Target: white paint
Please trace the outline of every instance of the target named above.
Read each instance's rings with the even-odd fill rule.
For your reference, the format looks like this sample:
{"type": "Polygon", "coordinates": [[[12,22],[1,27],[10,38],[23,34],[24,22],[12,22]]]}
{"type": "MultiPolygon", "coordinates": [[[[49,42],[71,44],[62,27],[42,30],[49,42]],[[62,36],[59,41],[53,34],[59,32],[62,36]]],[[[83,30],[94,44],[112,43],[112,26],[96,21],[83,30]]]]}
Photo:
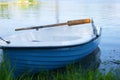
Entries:
{"type": "Polygon", "coordinates": [[[3,39],[8,40],[12,43],[8,44],[7,45],[4,41],[0,41],[1,46],[14,47],[47,47],[62,46],[66,46],[73,45],[82,44],[87,42],[93,39],[94,37],[95,39],[95,35],[93,33],[92,26],[91,28],[89,24],[85,24],[85,25],[70,27],[60,27],[50,28],[42,29],[38,31],[36,31],[25,33],[13,35],[3,39]]]}

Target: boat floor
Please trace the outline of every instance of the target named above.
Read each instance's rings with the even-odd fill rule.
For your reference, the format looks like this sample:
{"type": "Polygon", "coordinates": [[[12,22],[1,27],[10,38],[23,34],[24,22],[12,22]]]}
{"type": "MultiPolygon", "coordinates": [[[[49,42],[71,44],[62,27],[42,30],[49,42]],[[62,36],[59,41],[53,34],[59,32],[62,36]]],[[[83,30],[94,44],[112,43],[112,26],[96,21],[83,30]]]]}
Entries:
{"type": "Polygon", "coordinates": [[[5,40],[9,40],[11,42],[10,44],[6,44],[5,42],[0,40],[0,44],[1,46],[14,47],[49,47],[53,46],[51,47],[56,46],[67,46],[72,45],[81,44],[85,43],[89,41],[95,37],[95,35],[93,35],[93,31],[91,26],[90,28],[90,25],[86,24],[82,26],[66,27],[68,26],[64,27],[60,27],[52,28],[41,29],[38,31],[34,31],[32,30],[28,32],[23,31],[22,33],[13,35],[5,38],[5,40]]]}

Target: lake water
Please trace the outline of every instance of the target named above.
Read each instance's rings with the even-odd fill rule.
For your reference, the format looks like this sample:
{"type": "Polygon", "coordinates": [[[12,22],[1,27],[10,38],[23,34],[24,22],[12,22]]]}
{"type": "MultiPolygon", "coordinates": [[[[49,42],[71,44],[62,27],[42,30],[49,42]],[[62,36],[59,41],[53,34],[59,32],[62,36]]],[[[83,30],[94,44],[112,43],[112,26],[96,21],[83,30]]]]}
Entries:
{"type": "MultiPolygon", "coordinates": [[[[15,28],[24,27],[35,26],[49,24],[62,22],[66,22],[68,20],[80,19],[85,18],[92,18],[94,21],[96,26],[98,26],[102,27],[102,36],[101,41],[99,46],[101,54],[100,56],[101,62],[99,67],[100,69],[104,69],[115,68],[119,66],[120,60],[120,21],[119,23],[120,15],[120,1],[118,0],[109,0],[99,0],[95,2],[92,0],[91,1],[85,0],[62,0],[56,0],[58,1],[53,0],[49,0],[43,1],[45,0],[40,0],[39,4],[29,4],[31,5],[25,4],[16,4],[12,3],[7,5],[0,5],[0,36],[4,38],[5,37],[10,35],[15,34],[26,32],[30,32],[30,31],[25,31],[15,32],[14,30],[15,28]]],[[[33,30],[31,30],[32,33],[33,30]]]]}

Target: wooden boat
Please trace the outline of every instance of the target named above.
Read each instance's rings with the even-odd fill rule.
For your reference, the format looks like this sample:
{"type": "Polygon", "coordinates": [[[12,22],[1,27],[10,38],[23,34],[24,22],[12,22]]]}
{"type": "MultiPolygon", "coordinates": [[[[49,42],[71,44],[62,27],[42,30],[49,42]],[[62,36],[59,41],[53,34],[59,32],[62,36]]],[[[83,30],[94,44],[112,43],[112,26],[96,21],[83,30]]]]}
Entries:
{"type": "MultiPolygon", "coordinates": [[[[42,26],[43,29],[40,29],[40,31],[36,31],[24,32],[16,35],[10,36],[6,38],[0,40],[0,47],[3,51],[5,58],[9,60],[11,64],[11,67],[15,69],[15,71],[24,72],[29,71],[33,73],[36,73],[42,70],[50,70],[63,67],[67,65],[68,64],[73,63],[78,61],[89,54],[97,48],[100,40],[101,30],[101,28],[99,27],[95,27],[92,20],[88,19],[81,19],[83,20],[68,21],[66,24],[70,23],[69,24],[69,26],[63,26],[66,23],[60,23],[59,26],[61,27],[56,27],[52,28],[53,26],[57,26],[59,24],[52,24],[52,27],[49,25],[42,26]],[[80,25],[76,25],[77,24],[81,24],[83,23],[87,23],[89,24],[80,25]],[[68,27],[72,25],[74,25],[73,27],[68,27]],[[8,40],[10,41],[5,41],[8,40]]],[[[42,27],[36,26],[38,27],[34,27],[26,28],[16,29],[16,31],[19,30],[34,29],[38,29],[42,27]]]]}

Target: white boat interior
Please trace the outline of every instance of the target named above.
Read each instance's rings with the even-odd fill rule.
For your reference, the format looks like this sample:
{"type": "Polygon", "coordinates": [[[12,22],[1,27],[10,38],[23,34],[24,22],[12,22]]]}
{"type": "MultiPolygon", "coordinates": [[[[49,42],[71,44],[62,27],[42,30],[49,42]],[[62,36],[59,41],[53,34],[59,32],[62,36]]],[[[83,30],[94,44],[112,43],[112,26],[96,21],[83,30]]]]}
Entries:
{"type": "Polygon", "coordinates": [[[5,41],[1,40],[0,41],[0,45],[6,47],[47,47],[62,46],[66,46],[73,45],[82,44],[87,42],[91,40],[97,36],[94,34],[93,33],[93,29],[91,25],[92,24],[85,24],[83,25],[67,26],[63,26],[55,27],[39,29],[39,31],[33,30],[28,31],[30,32],[24,33],[24,30],[22,34],[17,34],[7,37],[6,37],[3,39],[10,41],[10,44],[7,44],[5,41]]]}

